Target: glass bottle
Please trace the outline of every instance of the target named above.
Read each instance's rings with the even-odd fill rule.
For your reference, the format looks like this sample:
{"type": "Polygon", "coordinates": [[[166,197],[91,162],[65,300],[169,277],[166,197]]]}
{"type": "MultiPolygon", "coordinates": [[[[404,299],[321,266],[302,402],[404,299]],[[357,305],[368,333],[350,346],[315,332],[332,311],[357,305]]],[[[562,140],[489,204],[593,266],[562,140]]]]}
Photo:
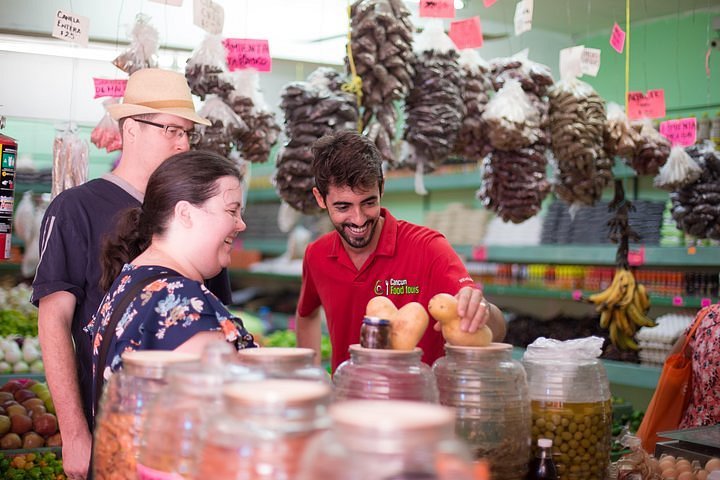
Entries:
{"type": "Polygon", "coordinates": [[[454,432],[454,415],[453,410],[443,406],[408,401],[349,400],[331,405],[330,412],[333,424],[330,430],[317,437],[307,449],[302,460],[299,480],[469,480],[474,479],[471,456],[466,446],[456,439],[454,432]]]}
{"type": "Polygon", "coordinates": [[[211,424],[199,456],[196,480],[220,479],[225,480],[288,480],[297,478],[299,462],[305,448],[312,438],[329,427],[327,411],[331,396],[331,390],[328,384],[312,381],[271,379],[256,382],[239,383],[223,388],[224,410],[211,424]]]}
{"type": "Polygon", "coordinates": [[[422,351],[419,347],[410,351],[375,349],[366,349],[357,344],[349,346],[350,358],[339,365],[333,377],[336,400],[355,399],[396,400],[410,400],[437,403],[438,393],[435,378],[430,367],[421,361],[422,351]]]}
{"type": "Polygon", "coordinates": [[[556,467],[552,457],[552,440],[545,438],[539,438],[537,442],[537,452],[535,457],[531,462],[528,475],[526,480],[557,480],[559,479],[556,467]]]}
{"type": "MultiPolygon", "coordinates": [[[[609,383],[604,366],[598,358],[583,356],[570,350],[562,350],[544,355],[538,355],[530,359],[528,353],[533,347],[532,343],[528,348],[522,362],[527,373],[531,410],[533,443],[539,438],[547,438],[553,441],[553,457],[559,476],[564,480],[604,480],[610,457],[612,423],[612,412],[609,383]]],[[[590,339],[579,339],[559,343],[586,341],[590,339]]],[[[598,339],[598,350],[601,351],[602,339],[598,339]]]]}
{"type": "Polygon", "coordinates": [[[486,347],[465,347],[445,345],[446,355],[434,362],[433,371],[437,380],[440,404],[455,408],[455,433],[468,444],[475,460],[483,459],[489,462],[493,480],[523,480],[527,471],[527,462],[530,456],[530,442],[531,432],[530,404],[525,370],[519,362],[512,359],[512,346],[504,343],[494,343],[486,347]]]}
{"type": "Polygon", "coordinates": [[[123,369],[111,376],[106,385],[99,404],[94,437],[93,462],[93,475],[95,480],[126,480],[136,479],[136,465],[142,431],[145,425],[149,404],[153,401],[166,385],[165,374],[169,365],[195,363],[199,361],[199,355],[169,351],[130,351],[123,354],[123,369]]]}
{"type": "Polygon", "coordinates": [[[269,348],[260,348],[246,349],[238,351],[238,362],[252,370],[257,370],[263,373],[267,378],[308,380],[331,384],[330,375],[321,367],[313,364],[315,354],[314,350],[309,348],[297,348],[271,347],[269,348]]]}
{"type": "Polygon", "coordinates": [[[391,326],[389,320],[376,317],[364,317],[360,333],[360,345],[365,348],[382,349],[387,349],[391,348],[390,341],[391,326]]]}

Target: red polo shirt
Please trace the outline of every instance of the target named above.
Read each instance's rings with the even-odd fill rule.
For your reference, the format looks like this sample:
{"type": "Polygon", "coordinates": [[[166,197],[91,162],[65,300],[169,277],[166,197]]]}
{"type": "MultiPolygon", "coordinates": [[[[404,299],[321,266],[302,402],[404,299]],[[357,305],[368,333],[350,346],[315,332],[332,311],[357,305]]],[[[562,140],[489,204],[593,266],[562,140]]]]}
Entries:
{"type": "MultiPolygon", "coordinates": [[[[461,260],[443,235],[431,229],[394,218],[384,207],[380,213],[385,219],[377,248],[359,270],[354,266],[343,245],[340,235],[335,231],[325,234],[309,245],[304,255],[302,285],[298,306],[298,315],[309,316],[322,305],[325,311],[332,348],[332,366],[333,372],[340,363],[349,357],[348,346],[359,342],[360,330],[367,303],[374,296],[385,295],[399,308],[414,300],[427,308],[430,298],[440,292],[456,294],[461,287],[474,284],[461,260]]],[[[424,350],[423,361],[429,364],[444,355],[444,341],[441,334],[433,329],[433,318],[418,346],[424,350]]]]}

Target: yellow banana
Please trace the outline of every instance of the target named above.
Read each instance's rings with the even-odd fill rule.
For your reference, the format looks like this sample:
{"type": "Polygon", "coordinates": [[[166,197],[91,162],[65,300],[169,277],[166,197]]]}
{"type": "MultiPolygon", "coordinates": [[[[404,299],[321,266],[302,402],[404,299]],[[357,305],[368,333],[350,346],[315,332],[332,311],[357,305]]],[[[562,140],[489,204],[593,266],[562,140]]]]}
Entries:
{"type": "Polygon", "coordinates": [[[651,304],[649,296],[647,290],[644,285],[638,283],[637,286],[637,294],[636,294],[639,298],[640,306],[643,312],[647,313],[650,308],[651,304]]]}
{"type": "Polygon", "coordinates": [[[631,303],[635,295],[636,283],[633,274],[629,270],[624,270],[623,276],[625,287],[623,296],[618,300],[617,305],[621,307],[625,307],[631,303]]]}
{"type": "Polygon", "coordinates": [[[627,317],[624,309],[616,309],[612,321],[618,325],[620,331],[625,335],[631,337],[634,335],[635,331],[634,325],[632,325],[630,321],[627,317]]]}
{"type": "Polygon", "coordinates": [[[608,328],[613,314],[612,309],[603,309],[600,313],[600,327],[603,328],[608,328]]]}
{"type": "Polygon", "coordinates": [[[633,302],[627,307],[626,311],[626,315],[628,319],[638,327],[655,327],[656,325],[655,321],[651,319],[641,310],[639,308],[635,302],[633,302]]]}
{"type": "Polygon", "coordinates": [[[618,336],[618,327],[617,323],[611,321],[609,325],[609,337],[612,344],[619,348],[620,348],[618,336]]]}

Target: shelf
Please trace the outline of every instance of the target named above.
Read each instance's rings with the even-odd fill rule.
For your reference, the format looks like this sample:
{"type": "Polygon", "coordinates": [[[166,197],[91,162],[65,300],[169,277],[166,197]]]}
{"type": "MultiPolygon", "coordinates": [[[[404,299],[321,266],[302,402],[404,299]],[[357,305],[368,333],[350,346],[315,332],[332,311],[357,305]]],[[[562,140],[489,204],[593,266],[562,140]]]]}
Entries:
{"type": "MultiPolygon", "coordinates": [[[[573,291],[567,290],[557,290],[538,287],[496,285],[488,284],[483,286],[483,291],[489,295],[519,296],[523,297],[575,301],[573,297],[573,291]]],[[[652,306],[691,308],[701,308],[702,297],[688,296],[680,297],[682,301],[670,297],[650,295],[652,306]]],[[[717,302],[719,298],[711,298],[711,301],[717,302]]],[[[586,296],[590,294],[587,292],[582,293],[586,296]]]]}
{"type": "MultiPolygon", "coordinates": [[[[655,389],[660,376],[661,371],[660,367],[643,366],[638,364],[601,359],[607,373],[608,378],[611,384],[649,389],[655,389]]],[[[517,360],[521,360],[525,350],[519,347],[514,347],[512,357],[517,360]]]]}
{"type": "MultiPolygon", "coordinates": [[[[602,245],[543,245],[521,246],[484,246],[476,247],[469,245],[454,245],[455,250],[461,255],[468,259],[479,261],[503,263],[540,264],[604,265],[614,265],[617,247],[613,245],[604,244],[602,245]]],[[[689,249],[685,247],[644,247],[644,266],[706,267],[715,267],[720,266],[720,247],[696,247],[694,254],[689,253],[689,249]]],[[[640,246],[630,246],[631,250],[639,250],[640,246]]]]}

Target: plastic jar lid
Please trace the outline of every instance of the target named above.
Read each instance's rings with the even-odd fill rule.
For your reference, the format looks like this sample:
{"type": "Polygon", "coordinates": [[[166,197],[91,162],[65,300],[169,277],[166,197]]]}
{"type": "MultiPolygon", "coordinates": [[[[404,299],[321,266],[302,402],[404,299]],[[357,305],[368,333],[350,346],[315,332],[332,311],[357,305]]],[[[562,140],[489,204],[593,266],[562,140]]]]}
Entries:
{"type": "Polygon", "coordinates": [[[125,369],[129,369],[132,373],[144,378],[162,378],[167,366],[182,363],[191,363],[200,361],[200,355],[191,353],[166,350],[141,350],[137,351],[127,351],[122,354],[123,363],[125,369]]]}
{"type": "Polygon", "coordinates": [[[347,400],[330,406],[330,415],[336,423],[363,430],[388,431],[394,432],[398,430],[423,430],[454,425],[455,415],[452,409],[437,405],[408,401],[347,400]]]}
{"type": "Polygon", "coordinates": [[[311,361],[315,354],[314,350],[309,348],[277,347],[264,347],[262,348],[251,348],[239,350],[237,353],[240,361],[246,363],[259,364],[272,363],[276,361],[289,360],[299,360],[306,359],[311,361]]]}
{"type": "Polygon", "coordinates": [[[539,438],[537,441],[537,445],[542,448],[548,448],[552,447],[553,443],[552,439],[544,438],[539,438]]]}
{"type": "Polygon", "coordinates": [[[226,399],[234,404],[241,404],[253,406],[295,406],[315,402],[330,396],[331,390],[327,384],[298,380],[263,380],[255,382],[246,382],[230,385],[223,389],[223,394],[226,399]]]}

